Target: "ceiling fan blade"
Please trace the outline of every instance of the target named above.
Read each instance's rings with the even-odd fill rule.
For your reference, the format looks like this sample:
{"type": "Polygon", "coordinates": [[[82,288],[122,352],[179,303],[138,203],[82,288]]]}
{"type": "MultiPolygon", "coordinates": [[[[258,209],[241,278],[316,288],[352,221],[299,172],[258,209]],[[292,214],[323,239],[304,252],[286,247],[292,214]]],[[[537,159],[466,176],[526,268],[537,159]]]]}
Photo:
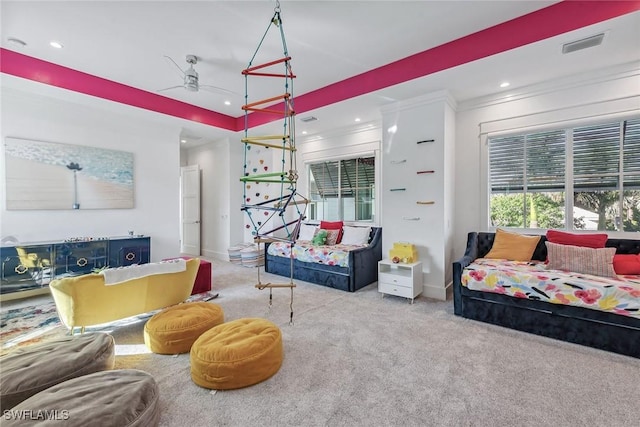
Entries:
{"type": "Polygon", "coordinates": [[[185,74],[184,70],[170,57],[166,55],[163,56],[166,58],[174,64],[179,71],[182,78],[184,78],[185,74]]]}
{"type": "Polygon", "coordinates": [[[176,85],[178,86],[174,86],[162,89],[157,90],[157,92],[167,91],[167,90],[179,88],[184,88],[184,86],[182,85],[176,85]]]}
{"type": "Polygon", "coordinates": [[[232,95],[240,95],[236,92],[232,91],[219,87],[210,85],[206,85],[200,84],[199,87],[200,89],[205,90],[212,92],[216,92],[221,93],[232,95]]]}

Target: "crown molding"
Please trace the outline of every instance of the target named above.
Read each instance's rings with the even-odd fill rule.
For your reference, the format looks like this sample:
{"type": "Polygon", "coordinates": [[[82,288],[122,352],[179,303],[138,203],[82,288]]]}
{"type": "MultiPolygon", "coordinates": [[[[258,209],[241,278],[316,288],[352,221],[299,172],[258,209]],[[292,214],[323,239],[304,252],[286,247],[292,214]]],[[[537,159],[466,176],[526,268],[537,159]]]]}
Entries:
{"type": "Polygon", "coordinates": [[[385,114],[394,113],[399,111],[410,110],[423,106],[433,104],[439,102],[444,102],[450,106],[455,112],[457,109],[457,103],[448,90],[439,90],[441,91],[432,92],[408,99],[395,102],[381,107],[380,110],[383,115],[385,114]]]}
{"type": "Polygon", "coordinates": [[[330,139],[374,131],[381,131],[382,127],[380,120],[375,120],[350,126],[346,126],[328,131],[319,132],[296,137],[300,143],[313,142],[325,139],[330,139]]]}
{"type": "Polygon", "coordinates": [[[612,81],[636,76],[640,74],[640,61],[635,61],[618,65],[613,67],[609,67],[589,73],[574,74],[563,78],[523,87],[506,95],[504,92],[468,100],[458,103],[458,112],[497,105],[539,96],[550,93],[612,81]]]}

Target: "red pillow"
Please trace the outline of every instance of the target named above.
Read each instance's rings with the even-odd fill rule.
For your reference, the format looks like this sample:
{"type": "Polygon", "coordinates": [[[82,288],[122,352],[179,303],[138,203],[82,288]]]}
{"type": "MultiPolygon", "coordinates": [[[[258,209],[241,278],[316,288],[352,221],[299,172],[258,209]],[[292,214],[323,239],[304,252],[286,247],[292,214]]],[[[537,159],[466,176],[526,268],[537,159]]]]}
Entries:
{"type": "Polygon", "coordinates": [[[320,226],[321,229],[332,230],[339,230],[338,237],[336,243],[336,244],[340,243],[342,238],[343,232],[343,221],[332,221],[334,222],[326,221],[321,221],[320,226]]]}
{"type": "Polygon", "coordinates": [[[608,238],[608,234],[576,234],[554,230],[548,230],[546,235],[547,240],[556,244],[576,246],[592,248],[604,248],[608,238]]]}
{"type": "Polygon", "coordinates": [[[615,254],[613,260],[613,264],[614,270],[616,274],[623,275],[640,275],[640,254],[615,254]]]}

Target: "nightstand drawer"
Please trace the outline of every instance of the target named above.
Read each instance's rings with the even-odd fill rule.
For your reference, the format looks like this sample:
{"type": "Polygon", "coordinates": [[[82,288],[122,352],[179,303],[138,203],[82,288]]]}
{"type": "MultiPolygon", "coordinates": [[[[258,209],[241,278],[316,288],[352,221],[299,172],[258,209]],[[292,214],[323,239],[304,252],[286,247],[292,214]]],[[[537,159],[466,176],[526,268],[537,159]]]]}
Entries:
{"type": "Polygon", "coordinates": [[[407,287],[413,287],[413,278],[410,276],[404,276],[396,274],[379,272],[378,282],[407,287]]]}
{"type": "Polygon", "coordinates": [[[413,293],[413,288],[411,287],[401,286],[382,282],[378,281],[378,291],[382,293],[413,299],[415,296],[413,293]]]}

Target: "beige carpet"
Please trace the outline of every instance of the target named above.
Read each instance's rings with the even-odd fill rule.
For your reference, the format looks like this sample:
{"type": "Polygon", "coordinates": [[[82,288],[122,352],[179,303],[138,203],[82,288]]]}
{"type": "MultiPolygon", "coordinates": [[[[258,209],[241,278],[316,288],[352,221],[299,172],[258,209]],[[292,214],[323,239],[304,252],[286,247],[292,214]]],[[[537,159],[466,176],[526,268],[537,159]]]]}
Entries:
{"type": "MultiPolygon", "coordinates": [[[[213,301],[224,309],[227,321],[243,317],[262,317],[272,320],[282,328],[285,354],[283,365],[277,374],[265,382],[240,390],[214,392],[195,385],[190,379],[189,355],[165,356],[148,353],[143,343],[143,320],[111,328],[117,344],[116,367],[141,369],[153,374],[161,389],[162,426],[547,426],[635,426],[640,418],[640,360],[468,320],[453,315],[452,301],[438,302],[419,297],[413,305],[400,298],[379,295],[374,284],[355,293],[348,293],[298,281],[293,294],[294,325],[289,324],[290,290],[273,289],[273,306],[269,308],[269,290],[256,290],[256,270],[213,260],[213,283],[220,296],[213,301]]],[[[263,281],[282,282],[284,278],[262,273],[263,281]]]]}

